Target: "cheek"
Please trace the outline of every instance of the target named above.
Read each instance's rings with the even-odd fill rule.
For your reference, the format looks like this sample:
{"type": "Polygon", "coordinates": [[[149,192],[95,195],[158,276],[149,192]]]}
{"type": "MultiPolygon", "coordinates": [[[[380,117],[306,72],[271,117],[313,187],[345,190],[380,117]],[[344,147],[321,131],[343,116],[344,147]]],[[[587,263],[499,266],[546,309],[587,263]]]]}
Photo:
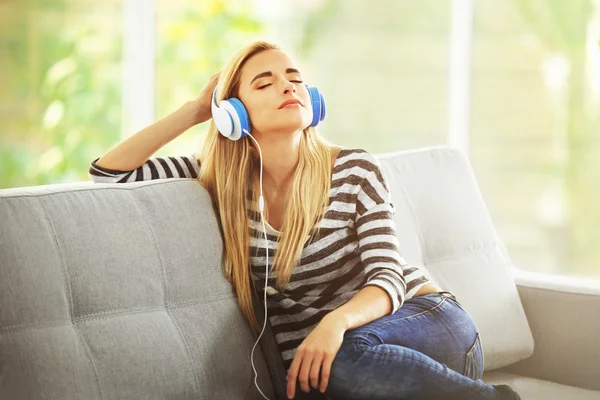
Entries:
{"type": "Polygon", "coordinates": [[[260,104],[252,103],[250,104],[244,103],[246,110],[251,121],[251,123],[256,119],[260,119],[261,110],[265,110],[264,109],[260,104]]]}
{"type": "Polygon", "coordinates": [[[264,121],[265,117],[265,108],[255,104],[254,105],[247,107],[246,108],[246,109],[248,113],[251,124],[256,124],[256,122],[260,123],[264,121]]]}

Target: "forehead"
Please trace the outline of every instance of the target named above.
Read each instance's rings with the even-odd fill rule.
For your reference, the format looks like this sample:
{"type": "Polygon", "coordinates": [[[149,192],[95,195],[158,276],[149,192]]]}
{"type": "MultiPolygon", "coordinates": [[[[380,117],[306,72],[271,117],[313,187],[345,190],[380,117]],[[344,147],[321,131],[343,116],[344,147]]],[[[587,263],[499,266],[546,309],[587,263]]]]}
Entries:
{"type": "Polygon", "coordinates": [[[248,83],[257,75],[264,72],[270,71],[274,73],[284,72],[288,68],[294,68],[298,69],[293,59],[283,51],[277,50],[265,50],[253,56],[247,60],[242,69],[241,80],[244,83],[248,83]]]}

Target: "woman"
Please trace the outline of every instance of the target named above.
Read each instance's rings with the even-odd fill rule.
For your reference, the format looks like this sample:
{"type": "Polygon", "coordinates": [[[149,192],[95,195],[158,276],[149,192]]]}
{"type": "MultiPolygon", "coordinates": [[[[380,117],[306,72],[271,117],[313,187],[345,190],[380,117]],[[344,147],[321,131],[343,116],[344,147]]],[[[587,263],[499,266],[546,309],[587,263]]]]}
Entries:
{"type": "Polygon", "coordinates": [[[96,182],[119,182],[176,177],[196,178],[210,194],[221,223],[225,250],[225,277],[232,283],[243,314],[256,333],[260,327],[252,308],[251,286],[264,296],[267,260],[270,266],[266,289],[268,314],[287,372],[287,396],[293,399],[298,391],[322,393],[329,399],[520,399],[509,386],[483,383],[483,352],[478,330],[472,319],[450,292],[445,291],[400,256],[393,218],[394,208],[385,178],[376,157],[364,150],[335,146],[319,136],[314,123],[323,117],[311,101],[311,93],[293,59],[275,45],[258,41],[242,49],[204,88],[199,97],[129,138],[92,163],[89,176],[96,182]],[[238,98],[249,116],[249,134],[232,141],[219,132],[213,120],[199,157],[192,156],[148,158],[158,149],[194,125],[210,119],[213,90],[215,108],[225,99],[238,98]],[[264,192],[265,214],[260,214],[257,198],[264,192]]]}

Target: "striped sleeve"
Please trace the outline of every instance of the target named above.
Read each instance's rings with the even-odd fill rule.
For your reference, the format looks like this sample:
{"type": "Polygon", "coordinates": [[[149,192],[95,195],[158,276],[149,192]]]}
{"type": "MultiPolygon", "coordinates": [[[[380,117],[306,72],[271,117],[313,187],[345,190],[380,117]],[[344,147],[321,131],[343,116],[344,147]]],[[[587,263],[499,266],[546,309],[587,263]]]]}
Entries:
{"type": "Polygon", "coordinates": [[[390,190],[378,160],[371,153],[364,153],[364,161],[363,165],[365,176],[361,181],[357,196],[355,227],[358,239],[360,257],[366,273],[367,280],[363,287],[371,285],[381,287],[391,299],[392,305],[391,315],[403,305],[406,294],[407,285],[404,276],[403,267],[407,266],[406,262],[400,255],[395,223],[391,217],[396,213],[391,198],[390,190]]]}
{"type": "Polygon", "coordinates": [[[95,183],[123,183],[157,179],[180,178],[198,178],[200,167],[200,162],[192,155],[189,156],[165,157],[156,157],[148,159],[144,164],[136,169],[128,171],[115,170],[101,167],[96,164],[100,157],[92,161],[88,173],[91,180],[95,183]]]}

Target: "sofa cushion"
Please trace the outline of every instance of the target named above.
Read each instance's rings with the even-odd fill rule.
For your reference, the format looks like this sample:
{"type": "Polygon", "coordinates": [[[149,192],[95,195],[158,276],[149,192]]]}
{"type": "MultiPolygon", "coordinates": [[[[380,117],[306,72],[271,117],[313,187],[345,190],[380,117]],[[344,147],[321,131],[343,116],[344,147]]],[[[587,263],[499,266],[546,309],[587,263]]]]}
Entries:
{"type": "MultiPolygon", "coordinates": [[[[254,387],[254,373],[249,359],[255,339],[239,308],[231,286],[222,273],[222,242],[217,220],[208,193],[194,179],[174,179],[123,184],[103,184],[75,183],[0,190],[0,353],[3,375],[0,398],[15,399],[38,398],[43,393],[45,399],[110,399],[133,398],[156,399],[174,398],[179,399],[217,398],[228,399],[263,399],[254,387]]],[[[254,364],[258,372],[258,384],[266,395],[273,399],[273,390],[262,353],[255,350],[254,364]]]]}
{"type": "Polygon", "coordinates": [[[457,149],[447,146],[436,146],[376,155],[390,185],[391,196],[397,210],[394,216],[401,252],[408,263],[419,267],[443,289],[453,292],[461,304],[470,314],[478,327],[484,351],[485,370],[491,370],[511,364],[533,355],[533,338],[511,273],[512,263],[503,243],[496,232],[468,159],[457,149]]]}
{"type": "Polygon", "coordinates": [[[546,380],[537,379],[516,374],[502,372],[502,371],[496,370],[484,373],[482,379],[485,383],[494,384],[507,384],[517,392],[523,400],[596,400],[600,399],[600,392],[561,384],[546,380]]]}

